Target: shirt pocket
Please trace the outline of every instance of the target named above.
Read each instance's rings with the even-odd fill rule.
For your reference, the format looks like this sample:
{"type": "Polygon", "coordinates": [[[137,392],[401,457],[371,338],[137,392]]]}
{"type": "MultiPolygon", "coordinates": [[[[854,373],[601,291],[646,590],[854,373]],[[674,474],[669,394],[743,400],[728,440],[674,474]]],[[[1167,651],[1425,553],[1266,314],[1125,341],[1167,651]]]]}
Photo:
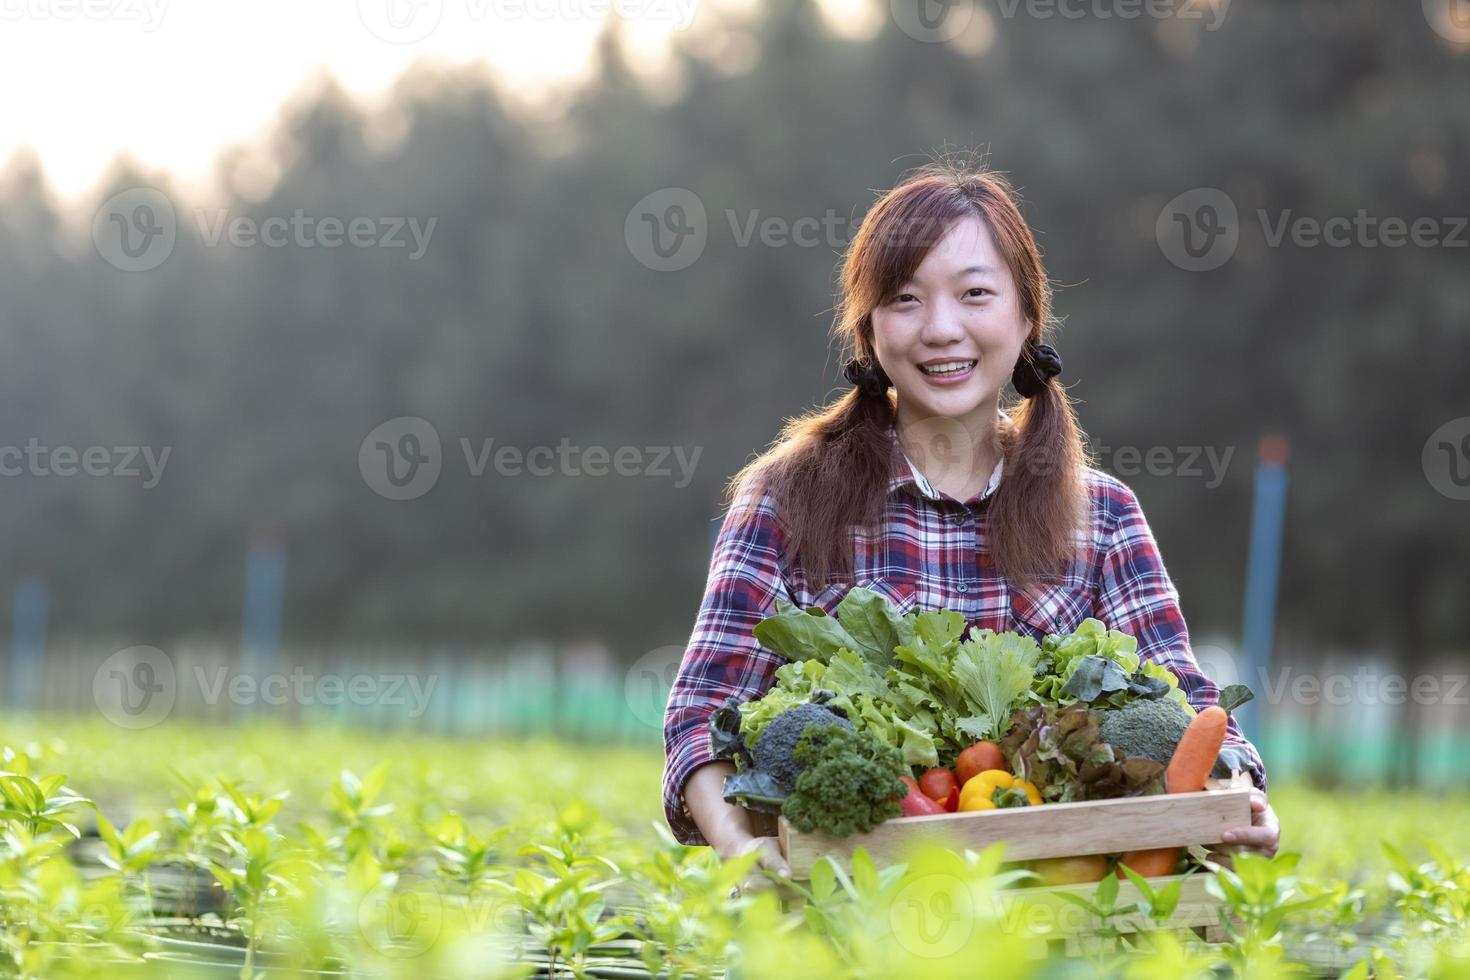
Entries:
{"type": "Polygon", "coordinates": [[[893,604],[899,615],[904,615],[916,606],[919,597],[917,581],[893,577],[878,577],[859,580],[855,584],[843,583],[830,584],[810,597],[810,601],[801,603],[802,607],[819,606],[830,616],[836,616],[838,606],[852,588],[859,587],[867,588],[884,596],[893,604]]]}
{"type": "Polygon", "coordinates": [[[1085,619],[1094,614],[1091,596],[1086,590],[1064,584],[1036,585],[1025,591],[1008,581],[1007,585],[1012,629],[1030,635],[1039,642],[1048,634],[1067,634],[1075,631],[1085,619]]]}

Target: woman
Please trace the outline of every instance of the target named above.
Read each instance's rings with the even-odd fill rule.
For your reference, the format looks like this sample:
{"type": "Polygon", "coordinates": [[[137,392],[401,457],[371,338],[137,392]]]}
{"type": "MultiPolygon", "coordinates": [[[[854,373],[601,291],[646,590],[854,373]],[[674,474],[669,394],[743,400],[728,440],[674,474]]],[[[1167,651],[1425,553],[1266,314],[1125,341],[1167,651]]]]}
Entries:
{"type": "MultiPolygon", "coordinates": [[[[1090,615],[1138,639],[1141,656],[1170,666],[1196,708],[1215,703],[1219,691],[1197,668],[1175,592],[1134,494],[1119,480],[1090,467],[1070,401],[1059,383],[1060,357],[1041,340],[1052,323],[1050,290],[1033,237],[1003,176],[930,164],[882,197],[866,217],[845,258],[834,330],[855,353],[844,372],[855,387],[831,405],[789,422],[772,449],[737,474],[726,490],[730,507],[717,539],[706,592],[667,707],[664,800],[667,820],[680,842],[710,845],[724,857],[758,850],[763,868],[787,873],[774,840],[745,810],[723,802],[722,784],[732,765],[709,759],[707,715],[728,697],[756,698],[771,687],[780,657],[757,646],[751,629],[782,600],[832,611],[853,584],[880,590],[901,609],[960,609],[969,625],[1036,636],[1070,632],[1090,615]],[[1008,379],[1022,399],[1010,414],[999,409],[1008,379]]],[[[1239,847],[1274,854],[1280,834],[1266,795],[1265,767],[1232,718],[1226,742],[1254,779],[1252,824],[1224,836],[1239,847]]]]}

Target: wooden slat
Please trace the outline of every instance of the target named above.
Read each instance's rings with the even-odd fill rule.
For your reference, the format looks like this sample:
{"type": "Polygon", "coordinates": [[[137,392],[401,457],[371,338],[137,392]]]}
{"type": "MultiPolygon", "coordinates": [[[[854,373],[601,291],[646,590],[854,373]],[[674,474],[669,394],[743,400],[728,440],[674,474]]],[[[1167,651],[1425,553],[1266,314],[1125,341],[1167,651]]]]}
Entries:
{"type": "MultiPolygon", "coordinates": [[[[1097,888],[1096,882],[1063,886],[1041,886],[1007,890],[997,894],[1007,921],[1045,940],[1091,935],[1101,923],[1086,910],[1061,898],[1058,894],[1070,894],[1091,900],[1097,888]]],[[[1167,930],[1218,928],[1221,902],[1209,893],[1205,886],[1208,874],[1197,872],[1191,876],[1163,876],[1149,879],[1150,887],[1161,890],[1180,878],[1185,878],[1178,903],[1172,915],[1157,928],[1167,930]]],[[[1153,922],[1135,911],[1113,917],[1111,924],[1121,932],[1128,933],[1155,929],[1153,922]]],[[[1132,906],[1142,898],[1131,881],[1120,880],[1115,907],[1132,906]]]]}
{"type": "Polygon", "coordinates": [[[795,879],[808,879],[812,865],[827,854],[849,867],[855,849],[864,848],[880,864],[904,860],[904,852],[917,841],[932,841],[953,848],[981,849],[1004,840],[1007,860],[1022,860],[1127,851],[1131,849],[1220,843],[1223,830],[1250,825],[1250,789],[1236,783],[1235,788],[1086,802],[1045,804],[1041,806],[901,818],[888,821],[867,834],[839,838],[826,835],[799,833],[784,817],[780,820],[778,838],[795,879]]]}

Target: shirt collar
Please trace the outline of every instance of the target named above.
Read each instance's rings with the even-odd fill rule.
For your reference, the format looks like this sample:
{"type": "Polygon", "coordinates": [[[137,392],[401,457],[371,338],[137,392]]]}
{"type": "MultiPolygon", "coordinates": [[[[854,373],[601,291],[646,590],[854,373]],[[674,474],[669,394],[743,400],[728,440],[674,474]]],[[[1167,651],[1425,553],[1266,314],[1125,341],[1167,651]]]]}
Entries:
{"type": "MultiPolygon", "coordinates": [[[[903,451],[898,439],[896,426],[890,425],[890,433],[893,443],[895,461],[889,487],[890,494],[910,484],[914,485],[922,495],[935,500],[942,499],[944,495],[934,488],[903,451]]],[[[980,500],[988,499],[996,490],[1003,473],[1004,457],[1000,457],[989,478],[985,489],[979,496],[980,500]]],[[[1007,414],[1001,411],[1000,416],[1002,420],[1008,420],[1007,414]]]]}

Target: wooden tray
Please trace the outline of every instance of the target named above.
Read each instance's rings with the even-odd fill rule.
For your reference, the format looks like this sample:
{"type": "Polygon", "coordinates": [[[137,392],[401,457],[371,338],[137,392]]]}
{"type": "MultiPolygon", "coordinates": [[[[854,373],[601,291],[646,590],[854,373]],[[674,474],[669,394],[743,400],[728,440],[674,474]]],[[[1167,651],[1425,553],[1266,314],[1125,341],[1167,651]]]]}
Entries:
{"type": "Polygon", "coordinates": [[[1220,843],[1224,830],[1250,825],[1250,781],[1241,773],[1228,780],[1210,780],[1205,791],[1086,802],[1044,804],[1039,806],[891,819],[869,833],[844,837],[800,833],[782,816],[777,829],[780,848],[796,880],[808,879],[813,864],[828,855],[850,869],[852,854],[863,847],[879,865],[905,860],[905,851],[919,841],[932,841],[951,848],[979,850],[1003,840],[1006,844],[1005,858],[1012,861],[1127,851],[1132,849],[1220,843]]]}

